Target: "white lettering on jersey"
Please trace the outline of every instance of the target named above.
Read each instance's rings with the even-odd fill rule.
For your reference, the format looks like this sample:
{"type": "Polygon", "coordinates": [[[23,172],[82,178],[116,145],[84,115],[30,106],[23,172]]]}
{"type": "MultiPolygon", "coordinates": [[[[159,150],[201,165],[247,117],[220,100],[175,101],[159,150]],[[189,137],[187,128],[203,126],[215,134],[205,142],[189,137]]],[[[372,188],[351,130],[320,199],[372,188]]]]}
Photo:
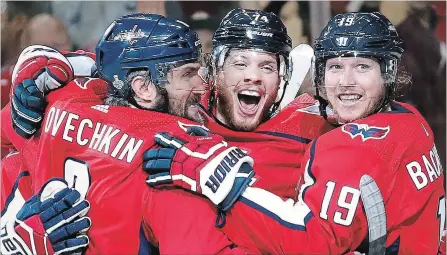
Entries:
{"type": "Polygon", "coordinates": [[[127,157],[126,161],[129,162],[130,162],[135,155],[138,150],[143,142],[143,140],[138,140],[137,144],[135,146],[135,141],[136,139],[132,137],[133,138],[130,138],[118,159],[122,160],[126,155],[127,153],[127,157]]]}
{"type": "Polygon", "coordinates": [[[119,160],[125,160],[128,164],[132,161],[143,143],[143,140],[130,136],[119,129],[99,122],[95,122],[90,119],[80,117],[79,115],[65,111],[53,106],[49,109],[43,132],[49,133],[54,137],[57,135],[62,135],[62,139],[68,142],[75,142],[80,146],[88,146],[88,148],[101,152],[119,160]],[[63,132],[58,132],[63,122],[64,122],[63,132]]]}
{"type": "Polygon", "coordinates": [[[73,140],[73,138],[69,136],[68,137],[68,132],[71,131],[73,131],[75,129],[75,125],[74,127],[71,122],[72,122],[73,119],[78,120],[79,118],[79,116],[75,114],[71,113],[69,113],[66,124],[64,130],[62,138],[67,141],[72,142],[73,140]]]}
{"type": "Polygon", "coordinates": [[[442,167],[440,159],[435,146],[433,146],[431,150],[426,154],[421,155],[421,161],[416,160],[412,161],[406,165],[407,170],[417,189],[420,190],[425,187],[430,183],[434,182],[440,176],[442,172],[442,167]],[[429,155],[429,157],[426,156],[429,155]]]}
{"type": "Polygon", "coordinates": [[[115,148],[111,154],[111,157],[115,158],[120,150],[123,146],[125,141],[127,140],[128,136],[125,132],[124,134],[119,141],[115,148]]]}
{"type": "Polygon", "coordinates": [[[90,143],[89,148],[94,148],[92,149],[96,150],[103,135],[107,127],[107,125],[104,125],[99,122],[97,122],[96,125],[92,138],[90,143]],[[92,146],[94,142],[95,144],[96,145],[92,146]],[[100,130],[102,131],[99,131],[100,130]]]}
{"type": "Polygon", "coordinates": [[[77,134],[76,141],[79,145],[84,146],[88,143],[89,140],[86,138],[83,139],[82,136],[82,134],[86,125],[91,129],[93,126],[93,124],[91,120],[89,119],[84,119],[80,122],[79,126],[79,130],[77,134]]]}
{"type": "Polygon", "coordinates": [[[107,131],[98,148],[98,151],[102,151],[106,154],[108,154],[110,146],[111,141],[113,137],[119,133],[121,131],[118,129],[113,130],[115,129],[113,127],[109,127],[109,128],[107,131]]]}
{"type": "Polygon", "coordinates": [[[64,111],[61,113],[60,114],[60,109],[52,107],[51,107],[49,111],[44,130],[47,134],[51,127],[51,135],[54,137],[59,129],[67,113],[68,112],[64,111]]]}

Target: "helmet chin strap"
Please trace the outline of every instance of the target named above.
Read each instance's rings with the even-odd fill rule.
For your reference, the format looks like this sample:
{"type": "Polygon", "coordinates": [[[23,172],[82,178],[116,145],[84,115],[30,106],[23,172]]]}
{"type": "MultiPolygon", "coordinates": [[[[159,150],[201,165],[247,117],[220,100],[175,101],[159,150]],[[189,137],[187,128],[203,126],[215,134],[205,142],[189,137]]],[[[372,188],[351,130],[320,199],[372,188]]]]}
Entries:
{"type": "Polygon", "coordinates": [[[320,95],[319,89],[320,88],[316,87],[315,94],[314,98],[319,101],[319,109],[320,113],[326,121],[327,119],[328,121],[328,117],[326,109],[328,105],[328,101],[322,97],[320,95]]]}
{"type": "Polygon", "coordinates": [[[391,85],[384,85],[386,86],[386,90],[385,95],[382,99],[380,103],[375,109],[373,112],[374,113],[376,113],[384,111],[392,100],[392,96],[393,84],[389,84],[391,85]]]}
{"type": "Polygon", "coordinates": [[[285,82],[282,91],[282,95],[281,95],[279,100],[274,103],[271,107],[269,111],[269,119],[277,114],[277,111],[285,95],[285,92],[289,82],[288,80],[286,81],[285,82]]]}

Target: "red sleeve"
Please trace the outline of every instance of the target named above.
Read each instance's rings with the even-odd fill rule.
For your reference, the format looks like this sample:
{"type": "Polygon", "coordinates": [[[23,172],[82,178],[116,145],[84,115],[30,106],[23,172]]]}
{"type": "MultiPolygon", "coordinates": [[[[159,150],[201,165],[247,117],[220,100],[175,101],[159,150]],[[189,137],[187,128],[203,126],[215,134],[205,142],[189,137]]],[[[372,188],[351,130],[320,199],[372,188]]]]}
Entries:
{"type": "MultiPolygon", "coordinates": [[[[337,150],[326,151],[314,142],[306,154],[307,163],[304,178],[304,183],[301,187],[300,197],[297,203],[290,199],[285,201],[273,194],[261,189],[248,187],[238,203],[226,215],[227,224],[224,229],[228,237],[236,243],[240,241],[253,244],[260,248],[262,253],[339,254],[356,250],[366,237],[368,228],[359,189],[359,182],[363,174],[368,174],[376,181],[385,202],[388,235],[386,245],[390,249],[394,249],[401,254],[435,254],[438,250],[440,235],[445,217],[445,203],[442,184],[442,174],[432,175],[433,183],[427,174],[426,187],[417,190],[408,172],[406,162],[412,162],[409,158],[414,159],[416,155],[410,155],[399,159],[403,164],[396,169],[390,169],[377,154],[361,147],[340,146],[337,150]],[[424,233],[422,237],[416,233],[424,233]]],[[[422,183],[423,176],[418,179],[422,183]]]]}
{"type": "Polygon", "coordinates": [[[19,153],[14,153],[2,159],[1,186],[1,193],[0,191],[1,201],[0,208],[2,208],[1,215],[1,222],[2,224],[8,220],[15,219],[16,214],[22,207],[26,200],[30,198],[33,195],[31,186],[32,182],[29,172],[24,170],[21,163],[21,157],[19,153]]]}
{"type": "Polygon", "coordinates": [[[213,205],[204,199],[182,190],[160,190],[148,189],[148,198],[144,204],[143,213],[143,221],[146,229],[146,233],[150,232],[152,243],[158,246],[161,254],[180,254],[184,253],[195,254],[253,254],[256,252],[243,247],[236,247],[226,236],[222,231],[215,227],[216,211],[213,205]]]}
{"type": "Polygon", "coordinates": [[[403,158],[396,174],[394,186],[389,195],[383,194],[388,197],[386,205],[387,222],[388,228],[392,230],[388,235],[388,246],[394,243],[399,243],[399,254],[436,254],[440,245],[446,245],[440,243],[444,229],[446,216],[445,211],[446,206],[443,171],[435,146],[430,151],[421,155],[421,153],[413,153],[403,158]]]}
{"type": "Polygon", "coordinates": [[[64,87],[51,92],[47,95],[48,104],[47,109],[52,104],[56,102],[60,102],[64,101],[68,103],[88,103],[93,105],[100,104],[107,94],[108,85],[106,81],[96,78],[77,78],[65,85],[64,87]]]}
{"type": "Polygon", "coordinates": [[[1,144],[2,148],[16,148],[16,150],[20,151],[23,147],[25,143],[27,140],[16,133],[12,125],[10,103],[8,103],[1,111],[1,144]]]}
{"type": "MultiPolygon", "coordinates": [[[[305,155],[306,169],[302,180],[300,196],[297,203],[291,199],[285,200],[271,193],[261,189],[249,187],[244,193],[240,200],[227,214],[227,223],[224,229],[229,238],[237,243],[241,240],[259,247],[262,253],[309,254],[342,254],[357,248],[366,236],[367,230],[366,219],[362,209],[359,188],[360,174],[347,178],[345,172],[351,167],[344,162],[338,164],[333,161],[324,160],[321,154],[315,153],[315,144],[314,142],[305,155]]],[[[356,162],[352,162],[352,166],[357,167],[356,162]]],[[[337,153],[346,153],[341,150],[337,153]]]]}

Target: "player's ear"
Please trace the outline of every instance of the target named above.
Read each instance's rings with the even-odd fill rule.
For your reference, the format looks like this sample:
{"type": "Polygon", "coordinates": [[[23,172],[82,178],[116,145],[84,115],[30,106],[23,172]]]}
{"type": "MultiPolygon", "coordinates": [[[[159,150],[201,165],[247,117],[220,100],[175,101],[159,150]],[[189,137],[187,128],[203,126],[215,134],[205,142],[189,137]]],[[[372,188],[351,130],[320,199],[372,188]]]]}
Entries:
{"type": "Polygon", "coordinates": [[[131,86],[137,97],[142,100],[147,101],[153,101],[156,97],[157,95],[157,91],[154,84],[153,83],[148,81],[142,76],[137,76],[135,77],[134,77],[131,83],[131,86]]]}

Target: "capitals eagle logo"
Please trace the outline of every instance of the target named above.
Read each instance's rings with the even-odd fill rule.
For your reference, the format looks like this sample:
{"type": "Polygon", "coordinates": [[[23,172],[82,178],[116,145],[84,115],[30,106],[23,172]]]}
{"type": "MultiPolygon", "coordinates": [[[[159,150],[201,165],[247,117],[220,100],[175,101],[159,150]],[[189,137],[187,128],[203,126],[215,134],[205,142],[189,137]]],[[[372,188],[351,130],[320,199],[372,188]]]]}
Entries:
{"type": "Polygon", "coordinates": [[[350,135],[353,140],[356,136],[361,136],[363,142],[369,139],[382,139],[386,137],[390,130],[390,126],[384,127],[368,126],[367,124],[363,124],[349,123],[351,124],[346,124],[342,127],[342,131],[350,135]]]}

